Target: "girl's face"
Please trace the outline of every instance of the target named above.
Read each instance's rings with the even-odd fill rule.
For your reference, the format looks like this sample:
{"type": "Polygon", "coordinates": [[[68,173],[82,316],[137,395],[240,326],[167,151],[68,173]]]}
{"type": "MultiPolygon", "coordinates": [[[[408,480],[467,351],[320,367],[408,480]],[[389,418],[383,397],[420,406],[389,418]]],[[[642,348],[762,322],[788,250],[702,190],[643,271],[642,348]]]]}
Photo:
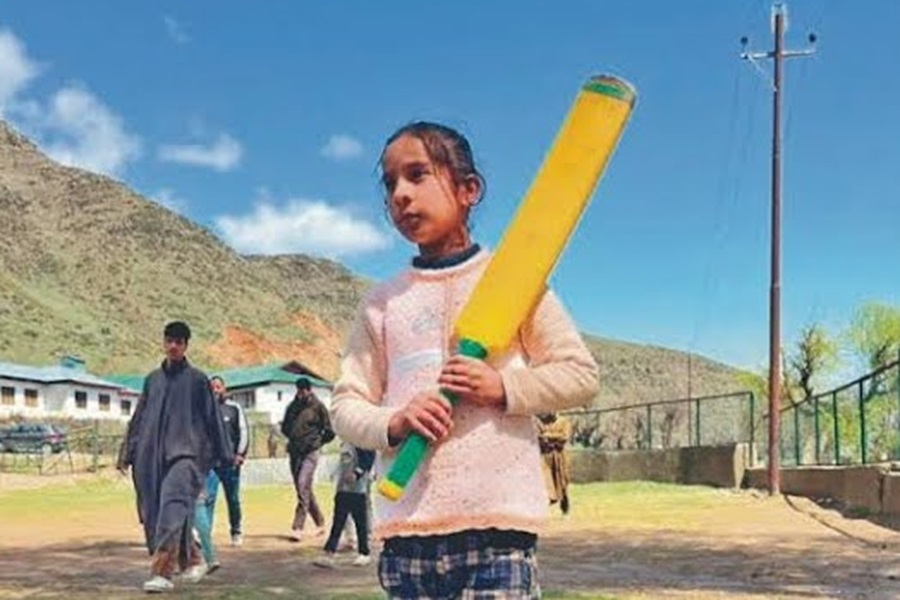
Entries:
{"type": "Polygon", "coordinates": [[[431,257],[445,257],[470,246],[467,224],[469,209],[477,201],[481,183],[474,177],[469,184],[455,185],[447,169],[434,165],[421,139],[411,135],[403,135],[391,143],[385,150],[382,162],[383,180],[387,194],[388,208],[394,225],[405,238],[418,245],[421,255],[431,257]]]}

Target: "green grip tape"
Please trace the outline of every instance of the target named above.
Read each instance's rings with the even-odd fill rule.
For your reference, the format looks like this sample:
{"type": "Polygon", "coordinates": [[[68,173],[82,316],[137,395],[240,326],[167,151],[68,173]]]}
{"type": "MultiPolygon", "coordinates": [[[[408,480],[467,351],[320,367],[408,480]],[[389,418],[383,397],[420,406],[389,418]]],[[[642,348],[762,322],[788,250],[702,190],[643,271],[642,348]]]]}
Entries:
{"type": "MultiPolygon", "coordinates": [[[[388,474],[378,483],[378,489],[381,494],[391,500],[397,500],[401,497],[406,486],[415,474],[426,454],[429,446],[427,439],[417,433],[412,433],[403,443],[396,457],[388,474]]],[[[487,356],[487,350],[478,342],[468,339],[461,339],[458,346],[458,354],[472,358],[483,359],[487,356]]],[[[442,390],[441,392],[454,406],[458,401],[456,395],[442,390]]]]}

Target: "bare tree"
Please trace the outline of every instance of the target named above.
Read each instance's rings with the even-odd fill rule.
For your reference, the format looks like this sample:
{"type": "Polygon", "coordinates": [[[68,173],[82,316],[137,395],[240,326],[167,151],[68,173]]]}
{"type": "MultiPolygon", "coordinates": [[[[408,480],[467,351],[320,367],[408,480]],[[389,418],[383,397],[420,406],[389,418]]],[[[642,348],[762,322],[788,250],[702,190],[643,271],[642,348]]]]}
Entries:
{"type": "Polygon", "coordinates": [[[823,383],[822,379],[834,371],[838,365],[838,345],[820,324],[812,324],[806,326],[802,331],[795,349],[786,357],[784,389],[792,404],[808,401],[814,396],[817,388],[823,383]]]}

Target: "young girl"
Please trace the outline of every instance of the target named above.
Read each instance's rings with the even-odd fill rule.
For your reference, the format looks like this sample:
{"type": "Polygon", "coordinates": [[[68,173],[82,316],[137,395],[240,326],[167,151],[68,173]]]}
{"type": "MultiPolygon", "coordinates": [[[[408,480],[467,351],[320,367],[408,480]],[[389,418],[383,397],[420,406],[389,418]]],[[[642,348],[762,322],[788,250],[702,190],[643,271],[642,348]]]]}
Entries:
{"type": "Polygon", "coordinates": [[[332,397],[332,419],[337,433],[354,445],[379,451],[377,472],[386,473],[400,443],[414,430],[431,441],[433,450],[398,502],[375,498],[374,536],[385,540],[378,568],[382,586],[393,598],[447,598],[474,597],[539,598],[535,553],[536,536],[549,508],[542,477],[539,447],[532,415],[585,404],[598,392],[598,368],[558,299],[548,291],[520,329],[512,348],[484,362],[454,354],[453,323],[489,261],[489,253],[472,241],[468,224],[471,211],[482,198],[485,182],[475,166],[467,139],[449,127],[420,121],[401,128],[388,139],[381,157],[386,207],[396,229],[419,249],[410,267],[395,278],[376,287],[364,301],[342,363],[342,372],[332,397]],[[460,402],[454,408],[438,393],[440,388],[458,395],[460,402]]]}

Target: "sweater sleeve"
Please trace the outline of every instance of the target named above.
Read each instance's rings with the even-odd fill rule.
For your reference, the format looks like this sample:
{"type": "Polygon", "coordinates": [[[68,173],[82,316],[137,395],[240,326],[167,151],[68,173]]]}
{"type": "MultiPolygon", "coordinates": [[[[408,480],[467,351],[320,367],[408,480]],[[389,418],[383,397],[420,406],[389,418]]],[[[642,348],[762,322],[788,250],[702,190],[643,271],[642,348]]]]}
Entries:
{"type": "Polygon", "coordinates": [[[513,366],[506,367],[501,371],[507,402],[507,412],[516,415],[533,415],[544,412],[553,412],[588,404],[599,391],[599,369],[571,319],[560,302],[552,292],[548,290],[529,319],[520,329],[519,334],[528,365],[524,368],[513,366]]]}
{"type": "Polygon", "coordinates": [[[359,448],[370,450],[388,449],[388,423],[396,409],[380,406],[385,386],[385,360],[383,348],[375,334],[371,319],[364,309],[357,319],[350,336],[341,365],[341,373],[333,391],[331,405],[331,419],[335,431],[342,439],[359,448]]]}

